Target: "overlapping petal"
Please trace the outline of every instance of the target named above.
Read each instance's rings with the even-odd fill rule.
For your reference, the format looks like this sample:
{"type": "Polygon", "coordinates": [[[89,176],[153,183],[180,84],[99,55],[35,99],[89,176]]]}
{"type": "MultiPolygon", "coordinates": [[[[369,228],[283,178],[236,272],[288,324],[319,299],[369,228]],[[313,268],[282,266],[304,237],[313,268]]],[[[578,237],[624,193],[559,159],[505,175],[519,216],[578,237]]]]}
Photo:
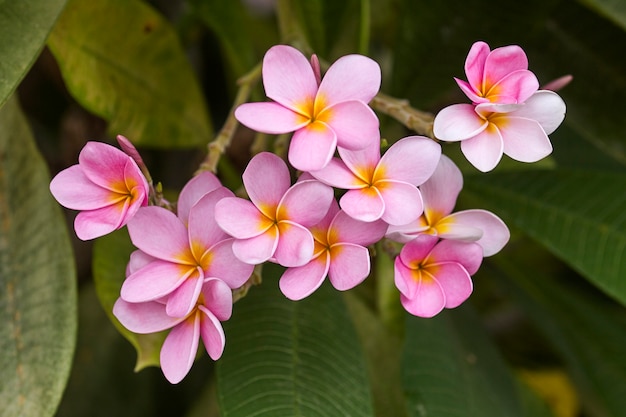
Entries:
{"type": "Polygon", "coordinates": [[[374,187],[361,188],[363,189],[349,190],[340,198],[340,207],[350,216],[360,221],[369,222],[375,221],[380,219],[385,211],[385,203],[380,192],[374,187]]]}
{"type": "Polygon", "coordinates": [[[326,214],[334,198],[334,193],[332,188],[316,180],[306,180],[297,182],[286,192],[280,202],[277,212],[277,220],[283,220],[287,219],[305,226],[312,226],[319,222],[326,214]]]}
{"type": "Polygon", "coordinates": [[[274,255],[276,262],[285,267],[295,267],[304,265],[310,261],[313,255],[314,247],[313,237],[309,230],[300,224],[286,220],[278,222],[278,226],[280,237],[274,255]]]}
{"type": "Polygon", "coordinates": [[[130,303],[118,297],[113,307],[113,314],[125,328],[135,333],[144,334],[153,333],[168,329],[180,323],[183,319],[177,317],[173,317],[166,314],[165,307],[163,303],[156,302],[130,303]]]}
{"type": "Polygon", "coordinates": [[[423,204],[421,194],[416,186],[406,182],[391,180],[385,180],[376,182],[376,186],[384,203],[384,211],[381,217],[385,222],[391,225],[403,225],[415,220],[423,213],[423,204]]]}
{"type": "Polygon", "coordinates": [[[338,158],[332,158],[330,162],[321,170],[311,172],[311,175],[320,181],[331,186],[346,189],[362,188],[367,186],[367,183],[358,177],[348,168],[344,162],[338,158]]]}
{"type": "Polygon", "coordinates": [[[226,283],[229,287],[234,289],[242,286],[248,279],[252,273],[254,266],[239,260],[234,254],[232,247],[234,239],[227,239],[219,242],[210,248],[206,256],[209,256],[208,265],[204,274],[208,277],[217,277],[226,283]]]}
{"type": "Polygon", "coordinates": [[[199,306],[202,316],[200,322],[200,334],[206,350],[210,357],[214,360],[218,360],[221,356],[224,350],[225,344],[225,335],[220,321],[207,309],[203,308],[203,306],[199,306]]]}
{"type": "Polygon", "coordinates": [[[330,161],[336,149],[337,143],[337,136],[334,130],[324,122],[316,121],[297,131],[292,136],[288,152],[288,159],[291,165],[295,168],[302,171],[315,171],[324,168],[330,161]]]}
{"type": "Polygon", "coordinates": [[[496,167],[502,157],[504,148],[502,136],[495,124],[489,123],[487,128],[480,133],[469,139],[461,142],[461,150],[470,163],[482,172],[486,172],[490,171],[496,167]]]}
{"type": "Polygon", "coordinates": [[[436,276],[434,277],[445,295],[445,302],[444,306],[447,308],[453,308],[457,307],[465,301],[471,294],[473,290],[473,284],[469,273],[460,264],[453,262],[436,264],[436,276]]]}
{"type": "Polygon", "coordinates": [[[541,125],[546,134],[552,134],[565,118],[566,107],[565,103],[560,96],[552,91],[540,90],[531,96],[520,109],[515,111],[514,116],[535,120],[541,125]]]}
{"type": "Polygon", "coordinates": [[[368,246],[377,242],[384,236],[387,228],[387,224],[381,220],[370,222],[364,222],[355,219],[343,211],[339,211],[334,217],[332,221],[332,230],[329,231],[327,240],[330,245],[340,242],[348,242],[364,246],[368,246]]]}
{"type": "Polygon", "coordinates": [[[126,201],[121,204],[116,204],[93,210],[82,211],[78,213],[74,221],[74,227],[77,237],[82,240],[90,240],[110,233],[124,225],[124,220],[128,218],[127,214],[130,205],[126,201]]]}
{"type": "Polygon", "coordinates": [[[235,196],[228,188],[220,187],[204,195],[198,201],[191,209],[189,213],[188,228],[189,244],[196,260],[200,260],[204,252],[214,244],[229,237],[218,225],[215,219],[215,206],[222,198],[235,196]]]}
{"type": "Polygon", "coordinates": [[[504,222],[497,216],[492,213],[485,210],[476,209],[472,210],[466,210],[451,214],[445,221],[458,225],[465,225],[469,227],[479,228],[482,232],[482,236],[475,242],[483,248],[483,256],[487,257],[493,255],[501,250],[508,241],[510,237],[510,233],[508,228],[504,222]]]}
{"type": "Polygon", "coordinates": [[[434,224],[438,220],[452,212],[456,203],[459,194],[463,186],[463,178],[460,170],[452,160],[445,155],[441,155],[439,162],[432,176],[424,183],[419,186],[424,204],[424,213],[430,224],[434,224]]]}
{"type": "Polygon", "coordinates": [[[177,204],[177,215],[186,226],[188,223],[188,218],[191,207],[204,195],[222,186],[218,178],[212,173],[208,171],[205,171],[197,175],[187,182],[180,192],[177,204]]]}
{"type": "Polygon", "coordinates": [[[330,255],[326,252],[311,260],[303,266],[287,268],[281,277],[279,283],[280,290],[286,297],[292,300],[300,300],[307,297],[320,287],[324,280],[328,272],[330,264],[330,255]]]}
{"type": "Polygon", "coordinates": [[[174,327],[167,336],[160,351],[160,363],[163,373],[170,383],[177,384],[186,376],[194,362],[198,347],[200,334],[200,313],[197,312],[174,327]]]}
{"type": "Polygon", "coordinates": [[[361,101],[353,100],[346,100],[327,108],[318,115],[319,119],[322,120],[335,132],[337,140],[337,146],[354,150],[363,149],[369,146],[378,146],[380,140],[379,125],[379,121],[376,115],[371,108],[361,101]]]}
{"type": "Polygon", "coordinates": [[[279,238],[278,226],[272,224],[265,232],[253,237],[245,239],[237,239],[233,242],[232,247],[233,252],[238,259],[245,263],[256,265],[267,261],[273,256],[278,244],[279,238]]]}
{"type": "Polygon", "coordinates": [[[441,146],[430,139],[422,136],[410,136],[402,139],[393,144],[382,156],[373,177],[374,181],[381,179],[392,179],[398,181],[402,181],[416,186],[422,184],[432,175],[435,170],[441,155],[441,146]]]}
{"type": "Polygon", "coordinates": [[[484,131],[488,126],[488,122],[477,114],[473,105],[469,104],[454,104],[443,109],[437,114],[434,120],[433,129],[434,135],[439,139],[445,141],[462,141],[474,137],[484,131]]]}
{"type": "Polygon", "coordinates": [[[223,321],[227,320],[231,317],[233,305],[231,287],[228,286],[227,283],[220,279],[211,278],[207,278],[202,288],[203,302],[199,307],[210,310],[211,312],[218,320],[223,321]]]}
{"type": "Polygon", "coordinates": [[[90,141],[86,143],[79,155],[79,164],[89,180],[102,187],[118,193],[123,193],[127,191],[122,175],[125,171],[127,163],[133,164],[138,176],[144,177],[134,161],[130,157],[120,150],[110,145],[103,143],[90,141]]]}
{"type": "Polygon", "coordinates": [[[310,122],[310,117],[297,112],[278,103],[272,102],[261,102],[257,103],[245,103],[237,107],[234,114],[238,121],[249,128],[261,132],[271,134],[281,134],[295,131],[309,124],[310,122]]]}
{"type": "Polygon", "coordinates": [[[274,218],[275,214],[275,210],[284,194],[291,185],[290,174],[287,166],[283,160],[275,154],[268,152],[261,152],[253,157],[249,162],[242,176],[244,185],[247,193],[250,199],[255,206],[268,217],[274,218]]]}
{"type": "Polygon", "coordinates": [[[552,147],[551,142],[539,123],[535,120],[518,117],[503,117],[501,122],[497,117],[493,122],[497,125],[503,141],[503,152],[513,159],[523,162],[535,162],[549,155],[552,151],[552,147]]]}
{"type": "Polygon", "coordinates": [[[432,248],[424,262],[429,265],[451,262],[457,263],[463,266],[467,271],[471,275],[475,274],[479,268],[482,262],[483,256],[482,248],[476,243],[463,242],[450,240],[442,240],[432,248]]]}
{"type": "Polygon", "coordinates": [[[341,57],[330,66],[319,86],[318,96],[323,98],[324,102],[329,106],[343,101],[352,100],[359,100],[365,103],[369,102],[379,91],[381,82],[381,71],[379,65],[370,58],[360,55],[353,54],[341,57]]]}
{"type": "Polygon", "coordinates": [[[215,219],[219,226],[227,233],[237,239],[248,239],[260,235],[274,225],[273,220],[267,217],[260,212],[254,204],[247,200],[236,197],[226,197],[217,202],[215,209],[215,219]]]}
{"type": "Polygon", "coordinates": [[[73,165],[57,174],[52,180],[50,184],[50,190],[56,200],[65,207],[75,210],[92,210],[113,204],[126,197],[123,194],[113,193],[108,189],[100,186],[91,181],[84,173],[80,165],[73,165]]]}
{"type": "Polygon", "coordinates": [[[331,261],[328,273],[329,279],[334,288],[340,291],[344,291],[353,288],[365,280],[370,272],[370,260],[368,248],[352,243],[347,243],[334,244],[330,250],[331,261]]]}
{"type": "Polygon", "coordinates": [[[401,293],[400,299],[403,307],[410,313],[416,316],[427,318],[433,317],[443,310],[446,304],[446,296],[438,281],[429,276],[423,278],[417,283],[414,296],[410,298],[401,293]]]}
{"type": "Polygon", "coordinates": [[[143,302],[156,300],[170,293],[180,286],[191,275],[197,272],[197,267],[182,265],[157,259],[141,268],[126,278],[121,288],[121,296],[125,301],[132,302],[143,302]]]}
{"type": "Polygon", "coordinates": [[[168,293],[166,305],[166,312],[169,316],[176,317],[186,317],[194,308],[198,300],[205,277],[200,269],[199,273],[188,276],[181,285],[174,290],[168,293]]]}

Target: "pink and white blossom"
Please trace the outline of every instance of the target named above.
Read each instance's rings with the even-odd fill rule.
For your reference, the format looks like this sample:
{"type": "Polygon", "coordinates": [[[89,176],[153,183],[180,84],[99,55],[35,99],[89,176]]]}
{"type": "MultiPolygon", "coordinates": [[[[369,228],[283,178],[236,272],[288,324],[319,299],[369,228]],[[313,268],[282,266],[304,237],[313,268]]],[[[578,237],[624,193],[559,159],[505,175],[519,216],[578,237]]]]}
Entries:
{"type": "Polygon", "coordinates": [[[465,62],[466,81],[455,78],[456,82],[464,93],[476,104],[489,102],[506,104],[515,103],[522,103],[538,90],[539,86],[537,78],[528,68],[528,61],[525,53],[521,47],[514,45],[496,48],[492,52],[486,42],[478,41],[472,45],[465,62]]]}
{"type": "Polygon", "coordinates": [[[483,249],[483,256],[490,256],[500,251],[509,240],[510,233],[504,222],[494,214],[486,210],[478,209],[465,210],[452,213],[463,184],[463,177],[461,171],[448,156],[442,155],[436,170],[429,180],[419,187],[421,191],[424,204],[424,212],[417,220],[408,224],[399,226],[389,226],[387,237],[402,243],[406,243],[420,234],[430,234],[443,239],[447,239],[478,243],[483,249]]]}
{"type": "Polygon", "coordinates": [[[123,326],[134,333],[145,334],[171,329],[164,342],[160,352],[160,364],[165,377],[173,384],[179,383],[188,373],[195,359],[199,344],[201,338],[208,355],[214,360],[220,359],[225,346],[225,337],[221,322],[229,319],[232,313],[232,292],[230,287],[221,280],[214,278],[208,278],[202,282],[199,294],[193,307],[185,316],[177,317],[168,314],[166,303],[162,300],[135,303],[119,298],[114,305],[113,313],[123,326]]]}
{"type": "Polygon", "coordinates": [[[284,161],[272,153],[263,152],[253,157],[244,171],[243,182],[250,200],[236,197],[227,197],[217,203],[214,217],[221,228],[236,239],[233,245],[234,254],[242,261],[251,264],[258,264],[271,260],[287,267],[301,266],[307,263],[313,255],[314,247],[313,237],[307,228],[316,224],[325,216],[334,197],[332,188],[316,180],[308,180],[300,181],[291,186],[289,169],[284,161]]]}
{"type": "Polygon", "coordinates": [[[394,263],[394,271],[395,283],[399,291],[402,305],[411,314],[422,317],[433,317],[445,308],[455,308],[465,301],[474,289],[471,277],[478,269],[483,259],[482,248],[476,243],[447,240],[438,241],[438,237],[427,234],[422,234],[405,244],[394,263]]]}
{"type": "Polygon", "coordinates": [[[468,161],[481,171],[486,172],[495,168],[504,153],[515,160],[523,162],[535,162],[549,155],[552,151],[552,146],[548,137],[564,120],[566,107],[564,101],[554,91],[539,90],[522,104],[502,104],[482,103],[477,105],[469,104],[455,104],[442,109],[435,117],[433,129],[436,138],[445,141],[461,141],[461,149],[468,161]]]}
{"type": "Polygon", "coordinates": [[[421,195],[417,187],[428,179],[434,171],[441,154],[441,146],[428,138],[419,136],[410,136],[400,140],[389,147],[381,158],[379,144],[357,151],[338,148],[341,159],[333,158],[326,168],[310,173],[319,180],[334,187],[349,190],[340,198],[340,206],[348,215],[358,220],[369,222],[381,219],[389,224],[398,225],[405,224],[415,220],[422,214],[423,206],[421,195]]]}
{"type": "Polygon", "coordinates": [[[278,45],[268,49],[263,61],[263,81],[266,93],[272,102],[242,104],[235,110],[235,116],[241,123],[254,130],[272,134],[295,132],[289,145],[288,158],[291,165],[302,171],[320,170],[329,162],[337,146],[350,149],[362,149],[372,144],[372,140],[377,137],[379,125],[378,118],[367,104],[379,91],[381,80],[380,68],[376,62],[367,57],[359,55],[347,55],[336,61],[328,70],[320,84],[319,77],[319,65],[314,58],[312,65],[301,52],[290,46],[278,45]]]}
{"type": "Polygon", "coordinates": [[[287,268],[279,282],[280,289],[286,297],[292,300],[299,300],[308,296],[318,288],[327,276],[332,284],[337,290],[344,291],[352,288],[361,283],[370,274],[370,258],[367,246],[379,241],[383,236],[388,225],[381,220],[367,223],[355,220],[339,209],[338,204],[334,201],[324,218],[316,225],[309,228],[314,238],[315,247],[313,257],[305,266],[287,268]]]}
{"type": "Polygon", "coordinates": [[[77,236],[82,240],[90,240],[107,234],[124,226],[137,212],[139,208],[148,205],[149,185],[137,164],[129,155],[108,144],[88,141],[79,154],[79,163],[59,172],[50,182],[50,191],[58,202],[65,207],[80,211],[75,219],[74,226],[77,236]]]}
{"type": "Polygon", "coordinates": [[[182,219],[164,208],[153,206],[142,208],[128,224],[129,234],[133,243],[142,253],[139,265],[131,259],[128,276],[121,287],[121,299],[131,303],[137,303],[165,299],[166,313],[173,317],[186,317],[196,304],[204,282],[210,278],[218,278],[234,289],[243,285],[251,275],[253,267],[238,260],[234,255],[232,249],[233,239],[222,231],[214,220],[214,212],[216,203],[223,198],[233,196],[232,192],[221,186],[199,198],[197,202],[190,207],[188,213],[184,212],[184,208],[190,206],[183,201],[197,197],[196,193],[188,193],[188,197],[181,198],[182,219]]]}

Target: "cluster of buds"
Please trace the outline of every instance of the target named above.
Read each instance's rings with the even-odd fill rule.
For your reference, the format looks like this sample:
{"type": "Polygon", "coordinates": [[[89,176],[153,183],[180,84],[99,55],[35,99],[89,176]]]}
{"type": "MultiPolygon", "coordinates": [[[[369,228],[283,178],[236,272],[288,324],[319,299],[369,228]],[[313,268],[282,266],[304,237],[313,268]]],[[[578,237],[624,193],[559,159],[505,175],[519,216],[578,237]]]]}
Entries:
{"type": "MultiPolygon", "coordinates": [[[[169,382],[178,383],[190,371],[201,340],[209,356],[216,361],[224,351],[225,337],[221,322],[231,317],[234,292],[247,285],[255,266],[269,261],[285,267],[279,282],[281,292],[290,300],[302,300],[319,288],[327,277],[334,288],[341,291],[352,289],[370,276],[370,246],[384,239],[398,242],[394,272],[401,303],[410,314],[430,318],[445,308],[455,308],[472,294],[472,277],[485,257],[499,252],[510,238],[508,228],[496,215],[481,209],[452,212],[464,181],[460,171],[435,140],[422,136],[410,136],[397,140],[382,153],[378,118],[368,104],[380,89],[381,72],[377,62],[360,55],[343,56],[330,67],[322,79],[318,58],[308,59],[292,46],[278,45],[267,51],[263,63],[263,84],[270,102],[242,104],[234,115],[244,125],[261,132],[275,134],[293,132],[288,153],[288,163],[273,153],[261,152],[252,157],[242,176],[247,198],[238,197],[210,172],[202,172],[187,183],[180,193],[175,211],[170,204],[156,204],[150,177],[137,151],[125,137],[117,137],[124,152],[108,144],[89,142],[80,154],[79,163],[59,173],[51,182],[51,192],[62,205],[80,211],[74,226],[80,239],[93,239],[125,226],[135,247],[126,270],[126,278],[112,313],[132,332],[146,334],[170,329],[160,352],[161,367],[169,382]]],[[[456,81],[474,104],[457,104],[443,110],[435,119],[434,134],[441,140],[462,140],[463,153],[481,170],[493,169],[504,152],[517,159],[531,161],[549,154],[547,134],[556,128],[564,116],[564,105],[554,92],[538,90],[536,78],[527,68],[526,57],[518,46],[499,48],[491,52],[486,44],[479,42],[472,47],[465,67],[469,82],[456,81]],[[522,136],[530,139],[523,145],[522,136]]]]}

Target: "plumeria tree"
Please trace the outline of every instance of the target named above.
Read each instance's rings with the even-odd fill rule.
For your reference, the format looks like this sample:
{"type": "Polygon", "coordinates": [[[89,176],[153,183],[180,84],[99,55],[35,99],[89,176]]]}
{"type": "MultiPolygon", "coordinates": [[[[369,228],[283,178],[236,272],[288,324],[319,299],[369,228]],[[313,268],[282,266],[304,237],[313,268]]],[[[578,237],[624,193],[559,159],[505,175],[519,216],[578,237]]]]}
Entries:
{"type": "Polygon", "coordinates": [[[26,0],[0,4],[0,127],[0,373],[0,403],[3,416],[335,416],[602,417],[622,415],[626,404],[626,260],[626,140],[621,104],[626,97],[620,41],[626,41],[626,8],[609,0],[487,3],[476,1],[346,0],[268,1],[26,0]]]}

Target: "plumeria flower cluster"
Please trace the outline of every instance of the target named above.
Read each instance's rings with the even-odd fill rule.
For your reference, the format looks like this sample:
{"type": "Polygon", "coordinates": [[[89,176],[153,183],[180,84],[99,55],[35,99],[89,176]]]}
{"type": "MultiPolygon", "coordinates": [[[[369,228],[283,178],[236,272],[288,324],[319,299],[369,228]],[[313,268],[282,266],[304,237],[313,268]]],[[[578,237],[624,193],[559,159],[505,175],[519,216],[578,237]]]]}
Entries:
{"type": "MultiPolygon", "coordinates": [[[[394,142],[382,152],[378,118],[368,104],[379,91],[381,77],[379,65],[366,56],[348,55],[332,64],[322,79],[319,61],[314,55],[310,61],[292,46],[272,46],[263,59],[263,83],[269,102],[241,104],[234,112],[240,123],[258,131],[273,134],[293,132],[287,162],[271,152],[260,152],[251,158],[242,176],[246,198],[234,195],[214,174],[205,171],[191,179],[181,191],[175,208],[156,196],[147,170],[134,146],[125,138],[117,137],[123,151],[106,144],[89,142],[80,154],[79,164],[62,171],[51,181],[50,190],[62,205],[79,211],[74,227],[80,239],[93,239],[125,226],[136,249],[131,255],[113,315],[129,330],[141,334],[168,331],[160,353],[161,368],[169,382],[178,383],[187,375],[196,357],[200,340],[211,359],[220,359],[225,347],[225,335],[221,323],[232,316],[233,294],[250,285],[254,267],[269,261],[285,267],[279,282],[280,291],[290,300],[300,300],[314,293],[326,279],[340,292],[356,287],[370,275],[370,246],[384,239],[397,242],[394,266],[395,281],[403,307],[415,316],[432,317],[443,309],[457,307],[472,294],[472,277],[486,256],[497,254],[509,240],[508,227],[494,214],[482,209],[453,212],[463,184],[462,173],[437,142],[425,136],[407,136],[394,142]]],[[[540,129],[544,139],[562,120],[558,97],[554,92],[537,90],[537,79],[526,68],[526,57],[518,46],[490,50],[484,43],[473,46],[465,68],[470,82],[456,81],[473,103],[444,109],[435,120],[435,133],[440,137],[471,144],[463,150],[480,169],[494,167],[503,152],[533,160],[540,129]],[[520,140],[522,133],[531,137],[526,147],[520,140]],[[494,156],[491,146],[500,146],[500,156],[494,156]]]]}

